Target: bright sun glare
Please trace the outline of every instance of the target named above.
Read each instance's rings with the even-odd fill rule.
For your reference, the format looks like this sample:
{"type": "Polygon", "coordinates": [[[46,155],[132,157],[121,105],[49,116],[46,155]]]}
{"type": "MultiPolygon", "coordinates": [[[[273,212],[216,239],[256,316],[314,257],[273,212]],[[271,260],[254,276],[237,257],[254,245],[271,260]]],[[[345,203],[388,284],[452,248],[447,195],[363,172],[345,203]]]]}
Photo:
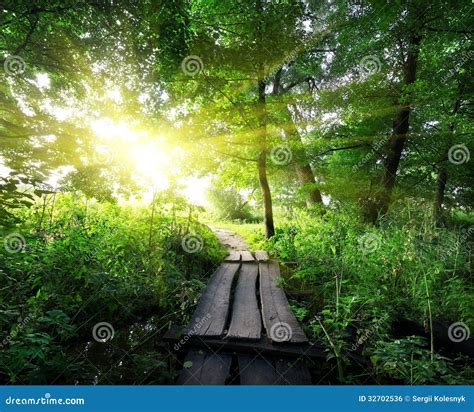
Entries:
{"type": "MultiPolygon", "coordinates": [[[[176,177],[179,171],[175,164],[177,160],[173,158],[177,153],[167,146],[165,137],[159,135],[151,136],[148,132],[134,129],[125,122],[121,121],[117,122],[107,118],[100,118],[91,122],[92,129],[97,138],[97,151],[101,153],[106,152],[111,153],[115,160],[127,162],[133,168],[135,181],[144,187],[144,199],[150,199],[154,192],[167,189],[170,184],[170,176],[176,177]]],[[[209,183],[208,179],[192,177],[179,176],[179,181],[184,187],[182,193],[190,202],[200,205],[208,204],[204,193],[209,183]]]]}
{"type": "Polygon", "coordinates": [[[133,145],[131,149],[131,155],[133,158],[135,164],[134,166],[137,173],[150,180],[155,190],[162,190],[168,188],[169,184],[169,180],[166,172],[169,171],[169,157],[155,145],[150,143],[151,144],[143,144],[133,145]]]}

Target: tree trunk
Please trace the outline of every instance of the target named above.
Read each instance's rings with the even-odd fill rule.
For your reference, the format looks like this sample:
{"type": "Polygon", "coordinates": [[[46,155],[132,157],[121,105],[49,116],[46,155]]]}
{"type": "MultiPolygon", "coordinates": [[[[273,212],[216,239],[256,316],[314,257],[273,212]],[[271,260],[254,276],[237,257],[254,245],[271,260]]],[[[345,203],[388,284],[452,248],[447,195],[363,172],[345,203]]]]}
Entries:
{"type": "MultiPolygon", "coordinates": [[[[444,201],[446,184],[448,176],[447,171],[447,164],[449,148],[452,146],[452,137],[455,127],[455,123],[453,120],[449,126],[450,135],[446,146],[443,152],[442,162],[440,163],[440,167],[437,178],[435,197],[433,207],[433,219],[436,224],[441,224],[442,216],[442,206],[444,201]]],[[[464,89],[464,84],[462,83],[459,85],[457,98],[454,105],[452,113],[455,116],[458,112],[460,108],[462,96],[464,89]]]]}
{"type": "Polygon", "coordinates": [[[308,192],[306,201],[308,206],[311,206],[315,204],[323,204],[320,190],[313,185],[316,183],[313,172],[310,166],[307,162],[302,164],[301,165],[298,161],[295,166],[297,174],[300,183],[303,187],[307,186],[311,188],[309,190],[305,189],[308,192]]]}
{"type": "Polygon", "coordinates": [[[291,113],[286,107],[288,124],[287,128],[290,139],[295,152],[294,154],[295,168],[299,181],[301,185],[307,193],[307,197],[306,201],[308,206],[316,204],[323,204],[320,190],[315,185],[316,181],[311,167],[308,161],[302,140],[296,126],[293,121],[291,113]]]}
{"type": "MultiPolygon", "coordinates": [[[[444,201],[446,183],[447,179],[447,168],[444,160],[440,166],[440,170],[439,170],[437,179],[436,188],[435,198],[433,206],[433,218],[436,224],[440,223],[442,211],[442,205],[444,201]]],[[[443,155],[447,157],[448,153],[446,150],[443,155]]]]}
{"type": "MultiPolygon", "coordinates": [[[[318,204],[322,204],[322,197],[319,189],[314,186],[316,182],[312,169],[308,161],[301,137],[294,122],[293,123],[292,115],[287,105],[284,112],[285,124],[283,128],[285,132],[291,140],[292,146],[295,150],[295,168],[299,182],[307,193],[307,198],[306,200],[308,207],[318,203],[318,204]],[[306,190],[308,186],[310,189],[306,190]]],[[[272,94],[277,96],[282,94],[281,85],[281,81],[282,67],[276,72],[273,84],[273,89],[272,94]]]]}
{"type": "Polygon", "coordinates": [[[265,234],[267,239],[273,236],[275,232],[274,227],[272,204],[272,198],[267,176],[266,162],[267,156],[267,120],[265,92],[265,83],[262,77],[258,79],[258,105],[259,127],[259,134],[258,138],[260,151],[257,164],[259,182],[262,194],[264,207],[264,218],[265,234]]]}
{"type": "MultiPolygon", "coordinates": [[[[388,210],[390,204],[392,191],[394,186],[401,156],[405,145],[409,128],[409,119],[411,111],[410,100],[400,107],[393,124],[392,134],[388,143],[388,154],[383,163],[384,169],[380,184],[380,191],[370,200],[367,213],[367,218],[371,223],[375,223],[378,217],[385,214],[388,210]]],[[[417,34],[413,34],[410,38],[406,59],[404,63],[404,85],[408,86],[414,83],[416,79],[417,63],[419,50],[419,46],[421,42],[421,35],[417,34]]]]}

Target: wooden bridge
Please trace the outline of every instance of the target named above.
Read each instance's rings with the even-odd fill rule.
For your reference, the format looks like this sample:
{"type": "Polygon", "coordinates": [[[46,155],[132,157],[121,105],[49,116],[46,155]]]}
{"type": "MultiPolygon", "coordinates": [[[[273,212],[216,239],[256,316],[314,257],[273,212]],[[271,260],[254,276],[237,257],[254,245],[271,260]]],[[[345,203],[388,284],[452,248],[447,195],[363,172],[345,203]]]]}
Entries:
{"type": "Polygon", "coordinates": [[[311,375],[304,361],[309,358],[320,358],[326,356],[321,348],[309,344],[306,336],[289,306],[285,293],[277,282],[280,272],[278,262],[268,259],[268,255],[265,251],[254,252],[233,250],[212,276],[201,298],[189,324],[185,327],[172,327],[165,336],[165,340],[174,345],[174,351],[186,351],[182,370],[177,383],[185,385],[236,384],[246,385],[311,384],[311,375]]]}

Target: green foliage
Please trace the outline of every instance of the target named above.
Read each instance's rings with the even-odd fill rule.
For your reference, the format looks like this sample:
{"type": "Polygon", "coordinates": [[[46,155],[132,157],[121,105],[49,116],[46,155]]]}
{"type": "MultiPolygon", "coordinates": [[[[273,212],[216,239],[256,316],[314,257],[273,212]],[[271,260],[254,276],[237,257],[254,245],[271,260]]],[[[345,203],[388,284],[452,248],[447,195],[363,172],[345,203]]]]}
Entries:
{"type": "MultiPolygon", "coordinates": [[[[300,290],[311,297],[309,302],[300,302],[302,306],[309,305],[303,320],[310,324],[309,332],[327,347],[329,359],[335,357],[339,368],[339,382],[351,382],[344,370],[351,361],[344,355],[349,351],[364,351],[366,356],[377,355],[376,374],[409,383],[410,359],[398,359],[403,365],[394,362],[398,355],[390,352],[395,348],[411,353],[406,346],[395,346],[390,335],[391,325],[398,319],[408,319],[427,325],[429,310],[434,318],[449,325],[460,320],[471,325],[474,318],[472,299],[474,288],[470,274],[472,233],[457,226],[446,228],[436,228],[427,216],[426,205],[405,205],[393,212],[377,227],[363,223],[357,210],[344,209],[327,211],[323,216],[316,216],[306,211],[298,212],[277,229],[274,237],[266,242],[266,247],[274,256],[291,263],[292,269],[285,278],[285,283],[293,290],[300,290]]],[[[464,380],[455,376],[465,363],[454,362],[435,353],[434,360],[430,360],[430,351],[425,344],[416,349],[413,367],[417,383],[455,383],[464,380]]],[[[435,342],[435,351],[439,350],[435,342]]]]}
{"type": "Polygon", "coordinates": [[[301,211],[296,218],[278,228],[275,236],[266,243],[271,252],[284,260],[299,263],[291,278],[299,281],[301,288],[316,288],[323,291],[323,296],[332,296],[334,289],[334,276],[338,276],[342,285],[343,294],[347,293],[352,296],[364,297],[371,306],[377,306],[388,300],[399,313],[421,320],[427,304],[423,280],[426,273],[434,305],[435,317],[445,320],[466,319],[472,316],[469,298],[473,286],[469,281],[470,266],[468,242],[459,242],[462,231],[436,228],[427,220],[417,220],[425,214],[420,210],[417,215],[413,210],[410,220],[401,225],[395,223],[395,217],[388,218],[382,227],[378,228],[363,223],[355,211],[344,209],[340,211],[329,211],[323,216],[317,219],[301,211]],[[398,298],[392,298],[395,290],[398,298]]]}
{"type": "MultiPolygon", "coordinates": [[[[82,371],[77,378],[88,376],[87,364],[79,364],[71,350],[92,340],[91,330],[100,321],[108,321],[119,333],[130,324],[151,313],[164,316],[154,327],[162,327],[172,321],[185,323],[195,304],[206,278],[223,256],[223,251],[210,231],[194,219],[179,216],[179,211],[172,214],[162,205],[156,205],[152,222],[151,210],[134,205],[122,206],[89,202],[77,196],[58,196],[51,219],[47,222],[41,221],[41,205],[31,210],[22,228],[27,247],[17,253],[11,253],[4,248],[0,248],[0,276],[3,280],[0,295],[0,330],[10,338],[3,347],[0,356],[0,380],[13,383],[47,383],[70,365],[82,371]],[[182,246],[183,237],[190,232],[202,239],[203,248],[195,253],[187,253],[182,246]],[[26,321],[17,321],[18,316],[26,317],[26,321]]],[[[161,354],[156,360],[163,360],[157,367],[166,369],[165,356],[161,354]]],[[[62,381],[74,382],[73,373],[66,373],[62,381]]],[[[137,352],[135,356],[153,356],[137,352]]]]}
{"type": "Polygon", "coordinates": [[[4,227],[13,226],[20,221],[15,214],[15,210],[31,206],[33,203],[33,196],[29,193],[22,193],[19,189],[20,185],[31,183],[30,179],[20,176],[16,176],[16,174],[12,172],[6,177],[0,176],[0,229],[3,225],[4,227]]]}
{"type": "Polygon", "coordinates": [[[393,342],[389,329],[397,316],[428,324],[432,319],[473,323],[471,259],[474,188],[469,158],[473,151],[472,15],[470,2],[439,0],[319,2],[302,0],[254,1],[228,0],[108,1],[4,0],[0,17],[1,34],[0,123],[0,226],[2,238],[17,233],[27,244],[16,253],[0,248],[0,331],[7,337],[0,353],[0,381],[11,383],[44,383],[59,375],[64,383],[95,382],[103,378],[77,352],[89,356],[92,325],[105,319],[115,325],[117,334],[111,345],[90,351],[90,356],[116,366],[105,379],[113,382],[170,383],[174,376],[161,350],[150,345],[135,353],[129,336],[141,336],[144,329],[159,333],[171,322],[186,323],[210,272],[224,254],[210,230],[198,222],[178,192],[181,175],[212,175],[221,188],[210,191],[217,219],[232,220],[221,225],[240,232],[252,249],[266,249],[287,264],[283,284],[311,298],[291,303],[310,334],[325,345],[331,358],[337,360],[338,382],[356,382],[346,352],[370,330],[370,339],[359,348],[366,358],[372,358],[376,376],[408,383],[466,382],[454,377],[464,364],[427,351],[424,342],[409,337],[393,342]],[[151,182],[139,182],[131,161],[133,149],[146,149],[151,142],[164,152],[150,163],[169,161],[169,190],[156,194],[149,209],[123,200],[150,190],[151,182]],[[393,148],[402,142],[390,199],[390,212],[371,226],[360,219],[388,185],[380,183],[393,148]],[[262,221],[263,195],[257,190],[268,177],[277,226],[275,236],[265,242],[262,230],[249,222],[262,221]],[[109,129],[99,139],[92,124],[99,120],[119,128],[120,143],[109,129]],[[21,57],[24,71],[9,73],[7,57],[21,57]],[[188,235],[198,239],[196,253],[185,253],[182,244],[188,235]],[[273,150],[285,147],[289,162],[279,161],[273,150]],[[433,217],[431,202],[439,197],[439,216],[433,217]],[[403,117],[408,133],[393,130],[403,117]],[[316,192],[320,190],[324,204],[313,205],[316,192]],[[244,192],[252,193],[250,208],[241,197],[244,192]],[[461,159],[449,155],[452,147],[460,149],[461,159]],[[43,184],[52,180],[58,184],[54,191],[43,184]],[[121,349],[131,353],[122,365],[121,349]],[[186,69],[186,57],[196,64],[186,69]]]}
{"type": "Polygon", "coordinates": [[[208,196],[217,219],[235,220],[246,221],[251,220],[252,216],[248,202],[244,201],[243,196],[237,191],[231,188],[225,189],[215,188],[211,188],[208,193],[208,196]]]}
{"type": "MultiPolygon", "coordinates": [[[[413,336],[388,342],[378,342],[376,348],[370,358],[376,373],[385,374],[394,379],[412,385],[424,385],[435,384],[454,385],[465,384],[469,382],[473,382],[472,368],[454,368],[452,360],[436,354],[434,358],[430,361],[430,354],[429,350],[425,349],[426,343],[422,338],[413,336]]],[[[461,366],[466,360],[459,359],[461,366]]]]}

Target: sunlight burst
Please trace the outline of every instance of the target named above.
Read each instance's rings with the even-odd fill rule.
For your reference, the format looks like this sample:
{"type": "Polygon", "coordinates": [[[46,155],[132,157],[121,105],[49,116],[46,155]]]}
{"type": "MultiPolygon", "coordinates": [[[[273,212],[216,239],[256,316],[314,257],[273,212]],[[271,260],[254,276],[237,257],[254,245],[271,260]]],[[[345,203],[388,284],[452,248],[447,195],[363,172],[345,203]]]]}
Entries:
{"type": "Polygon", "coordinates": [[[131,147],[131,155],[134,161],[137,173],[151,182],[154,190],[163,190],[169,187],[169,179],[166,172],[170,169],[169,156],[156,145],[150,143],[148,144],[142,144],[131,147]]]}

